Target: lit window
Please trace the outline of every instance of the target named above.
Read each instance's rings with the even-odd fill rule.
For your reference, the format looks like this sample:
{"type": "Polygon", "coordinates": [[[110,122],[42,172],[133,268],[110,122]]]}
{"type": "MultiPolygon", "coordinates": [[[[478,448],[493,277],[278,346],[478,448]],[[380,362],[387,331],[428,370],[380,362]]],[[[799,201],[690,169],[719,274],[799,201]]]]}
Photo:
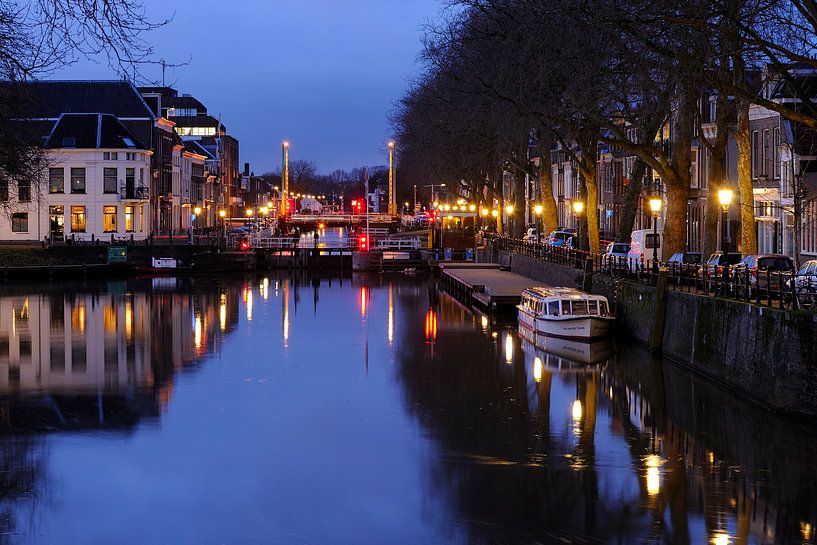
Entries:
{"type": "Polygon", "coordinates": [[[86,206],[71,206],[71,232],[85,232],[86,228],[86,206]]]}
{"type": "Polygon", "coordinates": [[[117,232],[117,206],[103,206],[103,232],[117,232]]]}
{"type": "Polygon", "coordinates": [[[134,217],[133,219],[134,207],[132,206],[125,206],[125,232],[134,232],[134,217]]]}
{"type": "Polygon", "coordinates": [[[139,211],[139,231],[142,232],[144,231],[144,206],[140,204],[139,211]]]}

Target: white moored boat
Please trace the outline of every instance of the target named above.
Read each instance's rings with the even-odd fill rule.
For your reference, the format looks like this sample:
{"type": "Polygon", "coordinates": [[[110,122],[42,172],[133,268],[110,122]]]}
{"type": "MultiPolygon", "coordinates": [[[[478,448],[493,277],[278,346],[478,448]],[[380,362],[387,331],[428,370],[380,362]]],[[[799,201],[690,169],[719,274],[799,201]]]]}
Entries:
{"type": "Polygon", "coordinates": [[[562,338],[589,339],[602,338],[610,332],[614,318],[610,312],[607,299],[603,296],[588,294],[572,288],[551,288],[535,287],[524,291],[518,308],[519,326],[531,330],[536,334],[562,338]]]}

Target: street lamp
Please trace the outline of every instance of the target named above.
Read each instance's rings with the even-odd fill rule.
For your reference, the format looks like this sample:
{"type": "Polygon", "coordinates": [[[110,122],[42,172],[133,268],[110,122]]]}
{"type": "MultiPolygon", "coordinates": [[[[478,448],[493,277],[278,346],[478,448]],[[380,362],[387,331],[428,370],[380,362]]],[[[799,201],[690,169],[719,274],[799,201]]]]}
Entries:
{"type": "Polygon", "coordinates": [[[577,226],[576,245],[575,243],[576,249],[581,249],[582,243],[581,229],[581,225],[579,219],[583,212],[584,212],[585,204],[582,200],[573,200],[572,206],[574,213],[576,217],[577,226]]]}
{"type": "Polygon", "coordinates": [[[721,221],[722,225],[722,252],[726,255],[727,237],[727,231],[728,211],[733,198],[733,191],[728,188],[723,188],[718,191],[718,197],[722,210],[722,217],[721,221]]]}
{"type": "Polygon", "coordinates": [[[657,273],[658,265],[658,247],[660,244],[657,231],[658,219],[662,208],[663,200],[659,193],[654,193],[649,200],[649,206],[653,216],[653,267],[654,273],[657,273]]]}
{"type": "Polygon", "coordinates": [[[393,216],[397,215],[397,201],[394,171],[394,154],[395,142],[393,141],[388,142],[389,156],[389,169],[388,173],[389,193],[389,203],[388,208],[389,214],[393,216]]]}
{"type": "Polygon", "coordinates": [[[535,216],[541,220],[541,216],[543,212],[543,206],[540,204],[538,204],[534,206],[534,212],[535,216]]]}
{"type": "Polygon", "coordinates": [[[218,214],[221,220],[223,226],[224,236],[226,240],[226,214],[227,216],[226,210],[222,209],[220,210],[219,210],[218,214]]]}

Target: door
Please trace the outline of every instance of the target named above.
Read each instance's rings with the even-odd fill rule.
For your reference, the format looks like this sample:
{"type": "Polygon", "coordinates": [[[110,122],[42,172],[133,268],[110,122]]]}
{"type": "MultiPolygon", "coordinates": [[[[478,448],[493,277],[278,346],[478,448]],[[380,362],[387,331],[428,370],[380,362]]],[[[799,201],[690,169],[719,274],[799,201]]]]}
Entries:
{"type": "Polygon", "coordinates": [[[64,240],[64,206],[49,206],[49,234],[50,238],[53,242],[60,241],[60,242],[64,240]]]}

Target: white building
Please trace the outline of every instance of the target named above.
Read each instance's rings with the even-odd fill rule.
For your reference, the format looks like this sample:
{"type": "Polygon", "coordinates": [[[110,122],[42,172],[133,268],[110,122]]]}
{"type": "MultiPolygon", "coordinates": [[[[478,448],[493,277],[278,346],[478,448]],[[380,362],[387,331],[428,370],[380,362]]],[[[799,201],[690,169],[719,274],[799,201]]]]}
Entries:
{"type": "Polygon", "coordinates": [[[0,200],[9,201],[10,215],[0,214],[0,241],[20,242],[50,240],[132,239],[141,240],[149,236],[151,223],[149,193],[152,152],[113,115],[98,113],[62,114],[43,141],[49,157],[49,167],[39,180],[28,180],[12,184],[0,182],[0,200]]]}

